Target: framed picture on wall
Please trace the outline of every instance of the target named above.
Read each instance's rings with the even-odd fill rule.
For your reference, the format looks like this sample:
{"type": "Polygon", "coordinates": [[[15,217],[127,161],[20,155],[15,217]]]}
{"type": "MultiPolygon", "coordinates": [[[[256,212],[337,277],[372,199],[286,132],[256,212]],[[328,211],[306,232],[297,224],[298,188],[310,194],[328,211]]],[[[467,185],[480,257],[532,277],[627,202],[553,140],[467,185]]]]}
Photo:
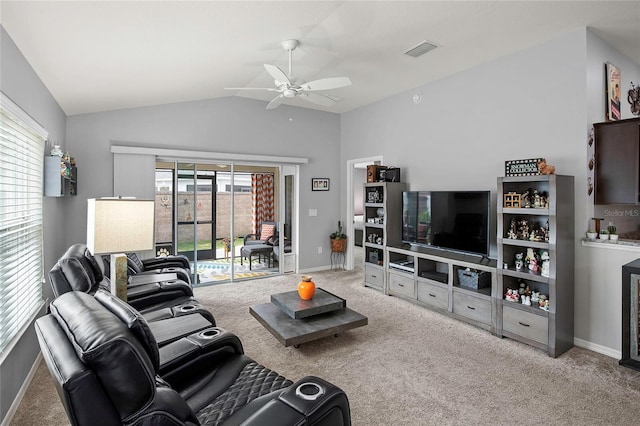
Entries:
{"type": "Polygon", "coordinates": [[[607,121],[613,121],[620,120],[621,116],[620,99],[621,84],[620,71],[616,66],[610,63],[606,63],[605,66],[606,71],[607,103],[607,121]]]}
{"type": "Polygon", "coordinates": [[[312,178],[312,191],[329,191],[329,178],[312,178]]]}

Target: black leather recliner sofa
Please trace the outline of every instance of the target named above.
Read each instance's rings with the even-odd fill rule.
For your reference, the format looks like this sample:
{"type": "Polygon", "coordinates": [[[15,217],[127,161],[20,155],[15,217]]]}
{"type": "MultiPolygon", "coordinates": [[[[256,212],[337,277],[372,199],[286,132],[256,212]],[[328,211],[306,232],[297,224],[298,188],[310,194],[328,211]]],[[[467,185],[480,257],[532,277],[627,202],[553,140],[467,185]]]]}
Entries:
{"type": "Polygon", "coordinates": [[[35,326],[42,352],[70,421],[72,425],[223,425],[305,425],[332,426],[351,425],[348,398],[339,388],[319,378],[306,377],[295,384],[243,354],[242,346],[237,337],[218,328],[214,328],[186,337],[159,349],[143,317],[130,306],[102,290],[98,290],[94,297],[82,292],[66,292],[50,304],[51,313],[37,320],[35,326]]]}
{"type": "MultiPolygon", "coordinates": [[[[194,298],[191,286],[181,280],[175,280],[167,282],[150,283],[128,286],[128,303],[142,314],[149,323],[150,328],[158,345],[163,346],[190,334],[216,325],[213,315],[194,298]]],[[[63,255],[49,272],[49,278],[55,297],[73,291],[77,291],[93,295],[101,288],[109,290],[109,279],[103,276],[96,259],[90,252],[84,244],[73,244],[63,255]]]]}
{"type": "MultiPolygon", "coordinates": [[[[143,284],[128,285],[127,296],[127,302],[142,314],[147,321],[155,321],[189,314],[198,313],[205,317],[214,326],[215,320],[212,314],[201,306],[193,296],[193,289],[190,284],[182,280],[176,279],[153,282],[152,276],[146,276],[150,278],[143,284]]],[[[104,275],[98,260],[90,251],[85,244],[79,243],[69,247],[50,271],[49,278],[55,298],[69,291],[78,291],[93,294],[100,288],[108,290],[110,285],[108,277],[104,275]]],[[[157,276],[162,277],[164,272],[157,276]]]]}
{"type": "Polygon", "coordinates": [[[127,253],[127,265],[129,276],[138,275],[158,274],[169,273],[175,273],[179,279],[191,284],[191,269],[189,261],[185,256],[179,255],[175,255],[145,259],[140,259],[136,253],[127,253]]]}

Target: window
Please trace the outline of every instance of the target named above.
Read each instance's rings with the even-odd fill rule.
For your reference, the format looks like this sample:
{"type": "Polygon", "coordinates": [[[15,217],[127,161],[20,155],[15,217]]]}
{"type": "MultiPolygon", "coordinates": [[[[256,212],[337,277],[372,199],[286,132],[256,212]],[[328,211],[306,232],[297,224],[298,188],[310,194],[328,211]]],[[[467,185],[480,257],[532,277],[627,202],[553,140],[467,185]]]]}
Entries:
{"type": "Polygon", "coordinates": [[[46,131],[2,93],[0,93],[0,353],[4,352],[10,343],[30,322],[42,305],[42,286],[44,282],[43,251],[43,219],[42,210],[44,142],[48,135],[46,131]]]}

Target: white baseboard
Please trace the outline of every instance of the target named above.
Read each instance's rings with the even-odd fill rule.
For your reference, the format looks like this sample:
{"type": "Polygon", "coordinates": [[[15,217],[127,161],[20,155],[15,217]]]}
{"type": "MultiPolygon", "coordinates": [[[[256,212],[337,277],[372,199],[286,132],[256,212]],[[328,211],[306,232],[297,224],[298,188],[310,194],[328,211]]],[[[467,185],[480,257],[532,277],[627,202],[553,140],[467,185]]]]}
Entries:
{"type": "Polygon", "coordinates": [[[39,353],[21,387],[12,404],[7,413],[0,426],[9,426],[18,408],[34,377],[38,367],[43,358],[42,353],[39,353]]]}
{"type": "Polygon", "coordinates": [[[322,266],[318,267],[310,268],[299,270],[299,273],[308,273],[313,272],[330,270],[331,268],[330,264],[325,266],[322,266]]]}
{"type": "Polygon", "coordinates": [[[574,345],[580,347],[614,358],[620,360],[622,357],[621,351],[620,351],[607,347],[574,337],[574,345]]]}

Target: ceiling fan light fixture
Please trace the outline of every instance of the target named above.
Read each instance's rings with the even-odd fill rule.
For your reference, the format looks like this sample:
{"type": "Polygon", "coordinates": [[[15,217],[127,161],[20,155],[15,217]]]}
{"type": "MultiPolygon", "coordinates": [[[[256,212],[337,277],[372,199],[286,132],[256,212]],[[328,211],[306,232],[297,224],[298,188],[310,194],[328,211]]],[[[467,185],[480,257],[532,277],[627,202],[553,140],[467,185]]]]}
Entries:
{"type": "Polygon", "coordinates": [[[426,40],[422,42],[411,48],[403,53],[416,58],[425,54],[437,48],[439,46],[426,40]]]}
{"type": "Polygon", "coordinates": [[[284,89],[282,93],[285,96],[283,97],[291,98],[295,97],[297,93],[295,89],[287,88],[288,89],[284,89]]]}

